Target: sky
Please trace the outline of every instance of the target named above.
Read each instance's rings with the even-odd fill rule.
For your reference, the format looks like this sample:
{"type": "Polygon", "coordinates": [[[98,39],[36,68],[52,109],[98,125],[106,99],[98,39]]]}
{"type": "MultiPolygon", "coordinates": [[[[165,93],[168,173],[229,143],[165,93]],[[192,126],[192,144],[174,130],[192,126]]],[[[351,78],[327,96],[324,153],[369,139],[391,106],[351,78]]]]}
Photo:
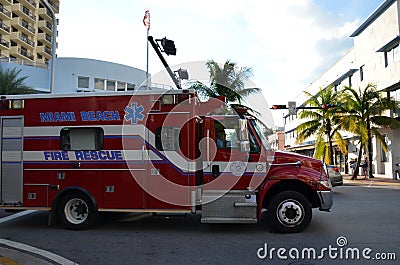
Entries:
{"type": "MultiPolygon", "coordinates": [[[[57,57],[75,57],[96,59],[118,63],[146,70],[147,32],[142,22],[145,10],[150,10],[151,18],[151,28],[149,32],[156,40],[165,37],[174,41],[177,49],[177,56],[165,56],[172,69],[188,68],[190,79],[207,79],[206,69],[201,69],[206,61],[211,60],[222,63],[229,59],[241,66],[251,67],[254,73],[248,86],[255,86],[262,89],[263,101],[252,103],[261,113],[274,104],[284,104],[295,99],[312,82],[346,53],[353,45],[353,39],[349,37],[354,31],[385,0],[232,0],[228,1],[216,0],[170,0],[166,1],[154,0],[119,0],[114,2],[107,0],[60,0],[57,57]]],[[[171,81],[166,79],[164,75],[158,73],[164,69],[155,52],[149,47],[149,70],[154,82],[166,83],[171,81]]],[[[273,124],[279,126],[283,124],[282,113],[272,113],[273,124]]]]}

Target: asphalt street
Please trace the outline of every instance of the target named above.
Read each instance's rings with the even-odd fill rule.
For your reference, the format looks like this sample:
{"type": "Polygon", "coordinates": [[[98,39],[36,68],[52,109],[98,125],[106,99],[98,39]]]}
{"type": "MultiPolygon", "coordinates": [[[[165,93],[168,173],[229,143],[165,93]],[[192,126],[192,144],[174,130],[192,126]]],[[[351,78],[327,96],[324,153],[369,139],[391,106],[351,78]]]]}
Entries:
{"type": "MultiPolygon", "coordinates": [[[[217,225],[201,224],[199,215],[179,216],[142,216],[123,214],[107,214],[91,229],[83,231],[75,231],[65,230],[58,225],[47,227],[47,212],[37,212],[0,224],[0,238],[25,244],[53,253],[65,259],[78,264],[286,264],[399,264],[400,254],[400,224],[398,218],[400,214],[400,185],[386,182],[379,183],[375,181],[350,183],[346,181],[346,186],[335,188],[335,202],[331,213],[314,210],[312,223],[304,232],[296,234],[274,234],[269,231],[265,220],[253,225],[231,225],[221,224],[217,225]],[[386,259],[378,260],[378,254],[386,259]],[[360,256],[354,256],[356,250],[360,256]]],[[[61,264],[48,259],[44,259],[51,264],[61,264]]]]}

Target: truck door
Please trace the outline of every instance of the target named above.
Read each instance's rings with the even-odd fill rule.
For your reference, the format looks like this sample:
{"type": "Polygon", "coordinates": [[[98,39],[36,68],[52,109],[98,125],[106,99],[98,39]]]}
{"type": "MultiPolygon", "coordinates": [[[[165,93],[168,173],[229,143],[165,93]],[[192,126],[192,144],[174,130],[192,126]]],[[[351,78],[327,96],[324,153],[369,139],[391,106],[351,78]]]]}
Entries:
{"type": "Polygon", "coordinates": [[[1,167],[0,176],[0,205],[13,205],[17,206],[22,204],[22,189],[23,167],[23,123],[24,125],[23,117],[0,117],[0,169],[1,167]]]}
{"type": "Polygon", "coordinates": [[[222,184],[228,186],[212,187],[214,185],[209,185],[211,189],[227,190],[234,189],[247,189],[245,178],[249,170],[252,170],[248,166],[249,152],[243,152],[241,145],[243,141],[240,141],[239,116],[212,116],[205,127],[205,135],[208,135],[208,138],[204,161],[207,161],[204,170],[204,178],[203,180],[205,184],[209,183],[222,184]]]}
{"type": "Polygon", "coordinates": [[[205,117],[204,125],[205,135],[207,136],[205,157],[203,156],[205,163],[203,170],[204,174],[204,183],[201,201],[203,205],[201,222],[208,223],[252,223],[257,222],[257,214],[256,187],[250,186],[254,177],[256,168],[261,169],[261,166],[256,167],[252,161],[253,157],[250,153],[249,135],[246,120],[234,115],[205,117]]]}

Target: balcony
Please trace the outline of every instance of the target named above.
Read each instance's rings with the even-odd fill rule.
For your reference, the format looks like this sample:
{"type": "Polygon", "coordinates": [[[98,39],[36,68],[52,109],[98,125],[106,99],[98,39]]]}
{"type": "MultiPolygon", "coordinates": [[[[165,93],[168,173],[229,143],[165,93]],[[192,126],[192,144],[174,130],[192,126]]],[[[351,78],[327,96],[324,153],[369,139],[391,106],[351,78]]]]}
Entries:
{"type": "Polygon", "coordinates": [[[5,40],[2,38],[0,38],[0,45],[4,47],[9,48],[10,47],[10,43],[6,40],[5,40]]]}
{"type": "Polygon", "coordinates": [[[59,13],[59,1],[54,1],[48,0],[48,2],[50,5],[51,7],[52,5],[53,10],[55,13],[59,13]]]}
{"type": "Polygon", "coordinates": [[[11,18],[11,12],[2,5],[0,3],[0,19],[7,20],[11,18]]]}
{"type": "Polygon", "coordinates": [[[13,57],[19,58],[24,60],[27,59],[32,61],[34,60],[34,56],[26,50],[25,50],[20,47],[16,46],[12,46],[10,49],[10,55],[15,56],[13,57]]]}
{"type": "Polygon", "coordinates": [[[28,6],[30,5],[32,7],[36,9],[36,5],[35,1],[31,0],[19,0],[20,3],[25,4],[28,6]]]}
{"type": "Polygon", "coordinates": [[[13,18],[11,21],[11,26],[23,32],[27,35],[34,36],[35,34],[35,30],[31,25],[30,27],[29,23],[24,20],[20,18],[13,18]]]}
{"type": "Polygon", "coordinates": [[[27,48],[34,48],[35,45],[34,42],[27,37],[22,34],[18,32],[12,32],[11,35],[11,39],[12,37],[13,41],[23,46],[29,45],[28,46],[27,48]]]}
{"type": "Polygon", "coordinates": [[[38,46],[36,50],[38,54],[39,54],[48,59],[51,59],[52,55],[51,49],[45,46],[38,46]]]}
{"type": "Polygon", "coordinates": [[[39,20],[37,24],[40,29],[44,32],[50,35],[52,35],[53,31],[52,33],[52,28],[53,28],[51,23],[50,23],[45,20],[39,20]]]}
{"type": "Polygon", "coordinates": [[[0,35],[1,33],[10,34],[11,30],[9,26],[2,22],[0,22],[0,35]]]}
{"type": "Polygon", "coordinates": [[[38,41],[39,41],[50,46],[52,45],[52,37],[46,33],[39,33],[37,36],[38,41]]]}
{"type": "Polygon", "coordinates": [[[39,16],[43,17],[45,20],[52,21],[52,15],[48,9],[46,8],[39,8],[38,11],[39,16]]]}
{"type": "Polygon", "coordinates": [[[36,17],[31,10],[30,10],[24,6],[20,3],[13,4],[12,11],[20,17],[26,20],[31,23],[35,23],[36,21],[36,17]]]}

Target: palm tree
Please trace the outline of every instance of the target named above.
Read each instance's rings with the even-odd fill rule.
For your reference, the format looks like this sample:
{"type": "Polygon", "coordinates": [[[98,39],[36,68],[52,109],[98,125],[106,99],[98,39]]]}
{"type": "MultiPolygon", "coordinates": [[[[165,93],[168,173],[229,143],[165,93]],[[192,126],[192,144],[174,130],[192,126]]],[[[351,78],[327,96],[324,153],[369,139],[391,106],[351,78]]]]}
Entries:
{"type": "Polygon", "coordinates": [[[315,135],[316,137],[314,157],[320,159],[325,160],[328,164],[333,164],[333,141],[335,141],[343,153],[347,154],[346,144],[341,135],[339,130],[341,129],[339,115],[341,108],[339,107],[340,103],[340,94],[334,91],[332,87],[325,88],[327,89],[322,89],[315,95],[305,91],[303,92],[309,97],[302,105],[310,107],[304,107],[304,110],[299,113],[299,119],[307,119],[307,121],[301,124],[296,128],[297,136],[297,143],[302,143],[308,138],[315,135]],[[326,138],[329,145],[327,150],[326,146],[325,139],[326,138]]]}
{"type": "Polygon", "coordinates": [[[22,70],[18,70],[15,68],[9,68],[5,69],[0,69],[0,95],[4,95],[27,94],[34,94],[38,92],[25,84],[25,80],[29,77],[26,76],[22,77],[19,76],[22,70]]]}
{"type": "Polygon", "coordinates": [[[252,68],[246,67],[237,67],[236,63],[229,60],[226,61],[222,67],[212,59],[206,63],[206,65],[209,71],[210,79],[210,85],[209,87],[201,83],[197,83],[192,86],[194,88],[203,96],[207,98],[212,97],[224,96],[229,103],[237,102],[240,106],[244,98],[252,94],[260,92],[262,90],[259,88],[246,88],[245,83],[252,75],[252,68]]]}
{"type": "Polygon", "coordinates": [[[358,156],[358,160],[353,178],[354,180],[357,176],[363,149],[366,149],[368,154],[369,172],[369,177],[373,178],[372,169],[373,152],[372,147],[372,135],[374,135],[381,144],[384,151],[387,151],[387,146],[384,137],[380,132],[379,129],[383,127],[392,129],[396,128],[400,128],[400,123],[394,118],[383,115],[383,112],[387,110],[396,110],[398,107],[398,103],[394,100],[388,97],[383,97],[381,92],[376,91],[376,86],[372,84],[368,84],[363,90],[359,89],[357,91],[347,86],[343,91],[344,108],[346,109],[346,114],[342,118],[343,129],[344,129],[357,135],[360,143],[360,150],[358,156]]]}

